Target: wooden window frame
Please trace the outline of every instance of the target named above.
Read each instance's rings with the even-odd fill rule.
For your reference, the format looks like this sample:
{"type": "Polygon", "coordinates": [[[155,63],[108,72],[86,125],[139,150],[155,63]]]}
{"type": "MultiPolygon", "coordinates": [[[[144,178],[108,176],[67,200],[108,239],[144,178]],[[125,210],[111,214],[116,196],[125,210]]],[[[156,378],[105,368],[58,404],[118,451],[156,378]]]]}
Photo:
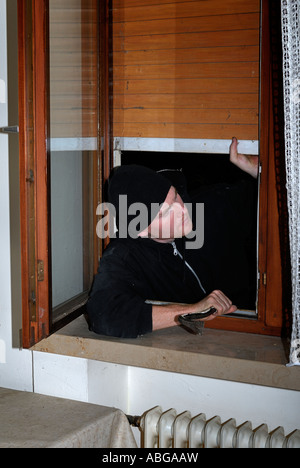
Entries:
{"type": "MultiPolygon", "coordinates": [[[[29,348],[82,313],[84,307],[74,307],[66,317],[53,325],[51,318],[51,272],[49,228],[50,224],[49,201],[49,171],[48,86],[49,52],[47,47],[48,29],[48,12],[49,0],[18,0],[19,91],[20,192],[22,254],[21,259],[22,285],[22,312],[23,348],[29,348]]],[[[99,19],[100,23],[99,52],[101,59],[101,69],[99,73],[99,94],[102,98],[98,104],[101,123],[98,132],[99,149],[98,156],[94,161],[94,213],[98,203],[102,201],[103,182],[108,176],[112,166],[110,135],[109,90],[109,0],[100,3],[99,19]]],[[[96,269],[103,247],[95,231],[94,270],[96,269]]]]}
{"type": "MultiPolygon", "coordinates": [[[[27,348],[49,334],[49,323],[48,319],[49,303],[48,286],[49,282],[48,269],[48,233],[46,228],[48,223],[47,182],[45,175],[47,171],[47,130],[45,117],[47,108],[46,97],[46,74],[45,65],[47,52],[44,47],[46,30],[46,10],[38,8],[38,2],[27,0],[18,0],[18,35],[19,57],[19,125],[20,167],[21,228],[22,250],[21,254],[22,288],[23,346],[27,348]],[[44,274],[43,281],[38,281],[37,269],[38,261],[44,261],[44,274]],[[39,77],[38,81],[35,72],[39,65],[39,77]],[[34,118],[38,109],[39,119],[34,118]],[[44,177],[40,177],[44,170],[44,177]]],[[[40,268],[39,279],[42,273],[40,268]]]]}
{"type": "MultiPolygon", "coordinates": [[[[23,347],[28,348],[47,336],[58,328],[82,313],[82,309],[75,311],[53,327],[51,323],[50,297],[51,285],[51,263],[49,259],[49,181],[47,177],[48,171],[48,104],[47,100],[48,92],[48,51],[45,47],[47,35],[47,10],[48,0],[18,0],[19,80],[20,171],[22,261],[23,347]]],[[[274,141],[271,76],[270,67],[269,0],[263,0],[262,21],[261,113],[260,142],[260,159],[262,167],[260,184],[268,189],[260,192],[259,217],[259,266],[260,278],[258,294],[258,319],[226,317],[217,318],[206,325],[210,328],[280,336],[282,325],[282,286],[278,223],[278,215],[274,161],[274,141]]],[[[104,9],[101,15],[105,24],[101,25],[101,34],[100,43],[102,62],[100,94],[102,98],[99,105],[102,122],[98,137],[101,143],[99,157],[95,163],[95,203],[101,203],[104,181],[108,178],[112,165],[111,99],[109,55],[110,21],[110,0],[100,3],[104,9]]],[[[95,269],[104,246],[98,238],[94,255],[95,269]]]]}
{"type": "Polygon", "coordinates": [[[270,18],[273,0],[262,0],[261,27],[261,62],[260,107],[260,133],[259,137],[260,145],[260,167],[261,173],[259,179],[259,208],[258,223],[259,227],[258,236],[258,269],[257,302],[257,319],[220,317],[209,323],[206,327],[228,330],[277,336],[282,335],[283,321],[283,309],[282,262],[280,248],[279,215],[277,196],[275,162],[273,104],[272,76],[271,63],[271,49],[270,18]]]}

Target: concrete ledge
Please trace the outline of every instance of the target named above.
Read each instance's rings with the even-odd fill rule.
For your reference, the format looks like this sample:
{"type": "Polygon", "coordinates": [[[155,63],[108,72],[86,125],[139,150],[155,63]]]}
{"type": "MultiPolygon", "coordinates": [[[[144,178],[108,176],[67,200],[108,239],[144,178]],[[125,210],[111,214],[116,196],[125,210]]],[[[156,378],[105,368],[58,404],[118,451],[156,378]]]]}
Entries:
{"type": "Polygon", "coordinates": [[[181,327],[175,327],[155,332],[136,339],[123,339],[101,336],[89,331],[85,319],[81,316],[73,322],[33,347],[33,350],[65,355],[126,365],[218,379],[292,390],[300,390],[300,367],[286,367],[287,360],[281,338],[266,336],[209,329],[205,329],[203,336],[197,336],[189,333],[181,327]]]}

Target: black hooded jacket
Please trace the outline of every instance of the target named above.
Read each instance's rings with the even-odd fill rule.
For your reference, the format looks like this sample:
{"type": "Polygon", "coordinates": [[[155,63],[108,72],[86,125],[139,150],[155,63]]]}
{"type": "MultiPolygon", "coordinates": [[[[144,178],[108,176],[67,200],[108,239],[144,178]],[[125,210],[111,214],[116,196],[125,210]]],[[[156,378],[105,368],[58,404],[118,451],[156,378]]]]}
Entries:
{"type": "Polygon", "coordinates": [[[177,241],[178,249],[181,253],[183,258],[179,255],[174,255],[174,248],[172,243],[160,243],[147,238],[140,238],[134,239],[113,239],[106,249],[100,262],[98,273],[95,277],[87,308],[90,329],[99,334],[119,337],[134,338],[152,331],[152,305],[145,302],[151,300],[185,303],[194,303],[202,299],[205,295],[204,291],[208,277],[207,271],[203,271],[203,275],[199,274],[199,266],[197,273],[203,287],[201,288],[196,277],[184,261],[184,252],[181,247],[182,240],[177,241]]]}

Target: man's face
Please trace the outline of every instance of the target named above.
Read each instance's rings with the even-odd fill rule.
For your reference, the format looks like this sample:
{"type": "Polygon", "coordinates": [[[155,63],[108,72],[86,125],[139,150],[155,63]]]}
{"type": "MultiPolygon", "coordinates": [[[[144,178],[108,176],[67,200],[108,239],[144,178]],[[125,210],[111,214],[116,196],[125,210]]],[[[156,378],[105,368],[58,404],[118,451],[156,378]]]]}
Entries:
{"type": "Polygon", "coordinates": [[[176,238],[180,238],[189,234],[193,228],[191,219],[188,211],[182,199],[173,186],[172,185],[159,212],[149,227],[140,233],[141,237],[147,236],[155,240],[163,242],[170,242],[176,238]]]}

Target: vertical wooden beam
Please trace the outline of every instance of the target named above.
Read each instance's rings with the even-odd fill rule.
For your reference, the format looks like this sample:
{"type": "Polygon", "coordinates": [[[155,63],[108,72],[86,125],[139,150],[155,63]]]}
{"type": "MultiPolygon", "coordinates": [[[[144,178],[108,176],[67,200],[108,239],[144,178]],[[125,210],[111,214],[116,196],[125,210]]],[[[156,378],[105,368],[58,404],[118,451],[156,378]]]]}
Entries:
{"type": "Polygon", "coordinates": [[[36,272],[38,268],[38,262],[42,262],[44,272],[43,277],[37,275],[37,305],[38,339],[45,337],[49,334],[50,310],[49,271],[49,241],[48,237],[50,217],[48,200],[49,186],[48,155],[48,75],[49,68],[48,57],[48,0],[33,0],[34,28],[34,43],[33,66],[34,88],[34,122],[35,144],[36,174],[35,180],[36,188],[36,272]]]}
{"type": "Polygon", "coordinates": [[[46,45],[47,27],[47,0],[18,0],[18,37],[19,59],[19,123],[20,133],[19,137],[20,155],[20,197],[21,219],[22,265],[22,297],[23,319],[23,345],[26,349],[49,334],[50,310],[49,306],[48,221],[47,136],[47,66],[47,49],[46,45]]]}
{"type": "Polygon", "coordinates": [[[18,37],[19,93],[19,137],[20,159],[20,213],[21,235],[21,264],[22,286],[22,309],[23,347],[28,348],[31,343],[31,336],[35,334],[35,329],[31,330],[31,323],[36,313],[35,303],[32,299],[36,296],[35,285],[35,273],[34,269],[35,255],[35,247],[34,236],[29,234],[34,232],[34,208],[33,203],[34,199],[33,170],[33,150],[32,146],[33,140],[32,128],[28,125],[28,121],[33,121],[32,107],[28,104],[32,102],[32,75],[28,76],[32,67],[32,49],[31,22],[30,1],[18,0],[18,37]],[[33,261],[33,268],[30,267],[33,261]]]}

